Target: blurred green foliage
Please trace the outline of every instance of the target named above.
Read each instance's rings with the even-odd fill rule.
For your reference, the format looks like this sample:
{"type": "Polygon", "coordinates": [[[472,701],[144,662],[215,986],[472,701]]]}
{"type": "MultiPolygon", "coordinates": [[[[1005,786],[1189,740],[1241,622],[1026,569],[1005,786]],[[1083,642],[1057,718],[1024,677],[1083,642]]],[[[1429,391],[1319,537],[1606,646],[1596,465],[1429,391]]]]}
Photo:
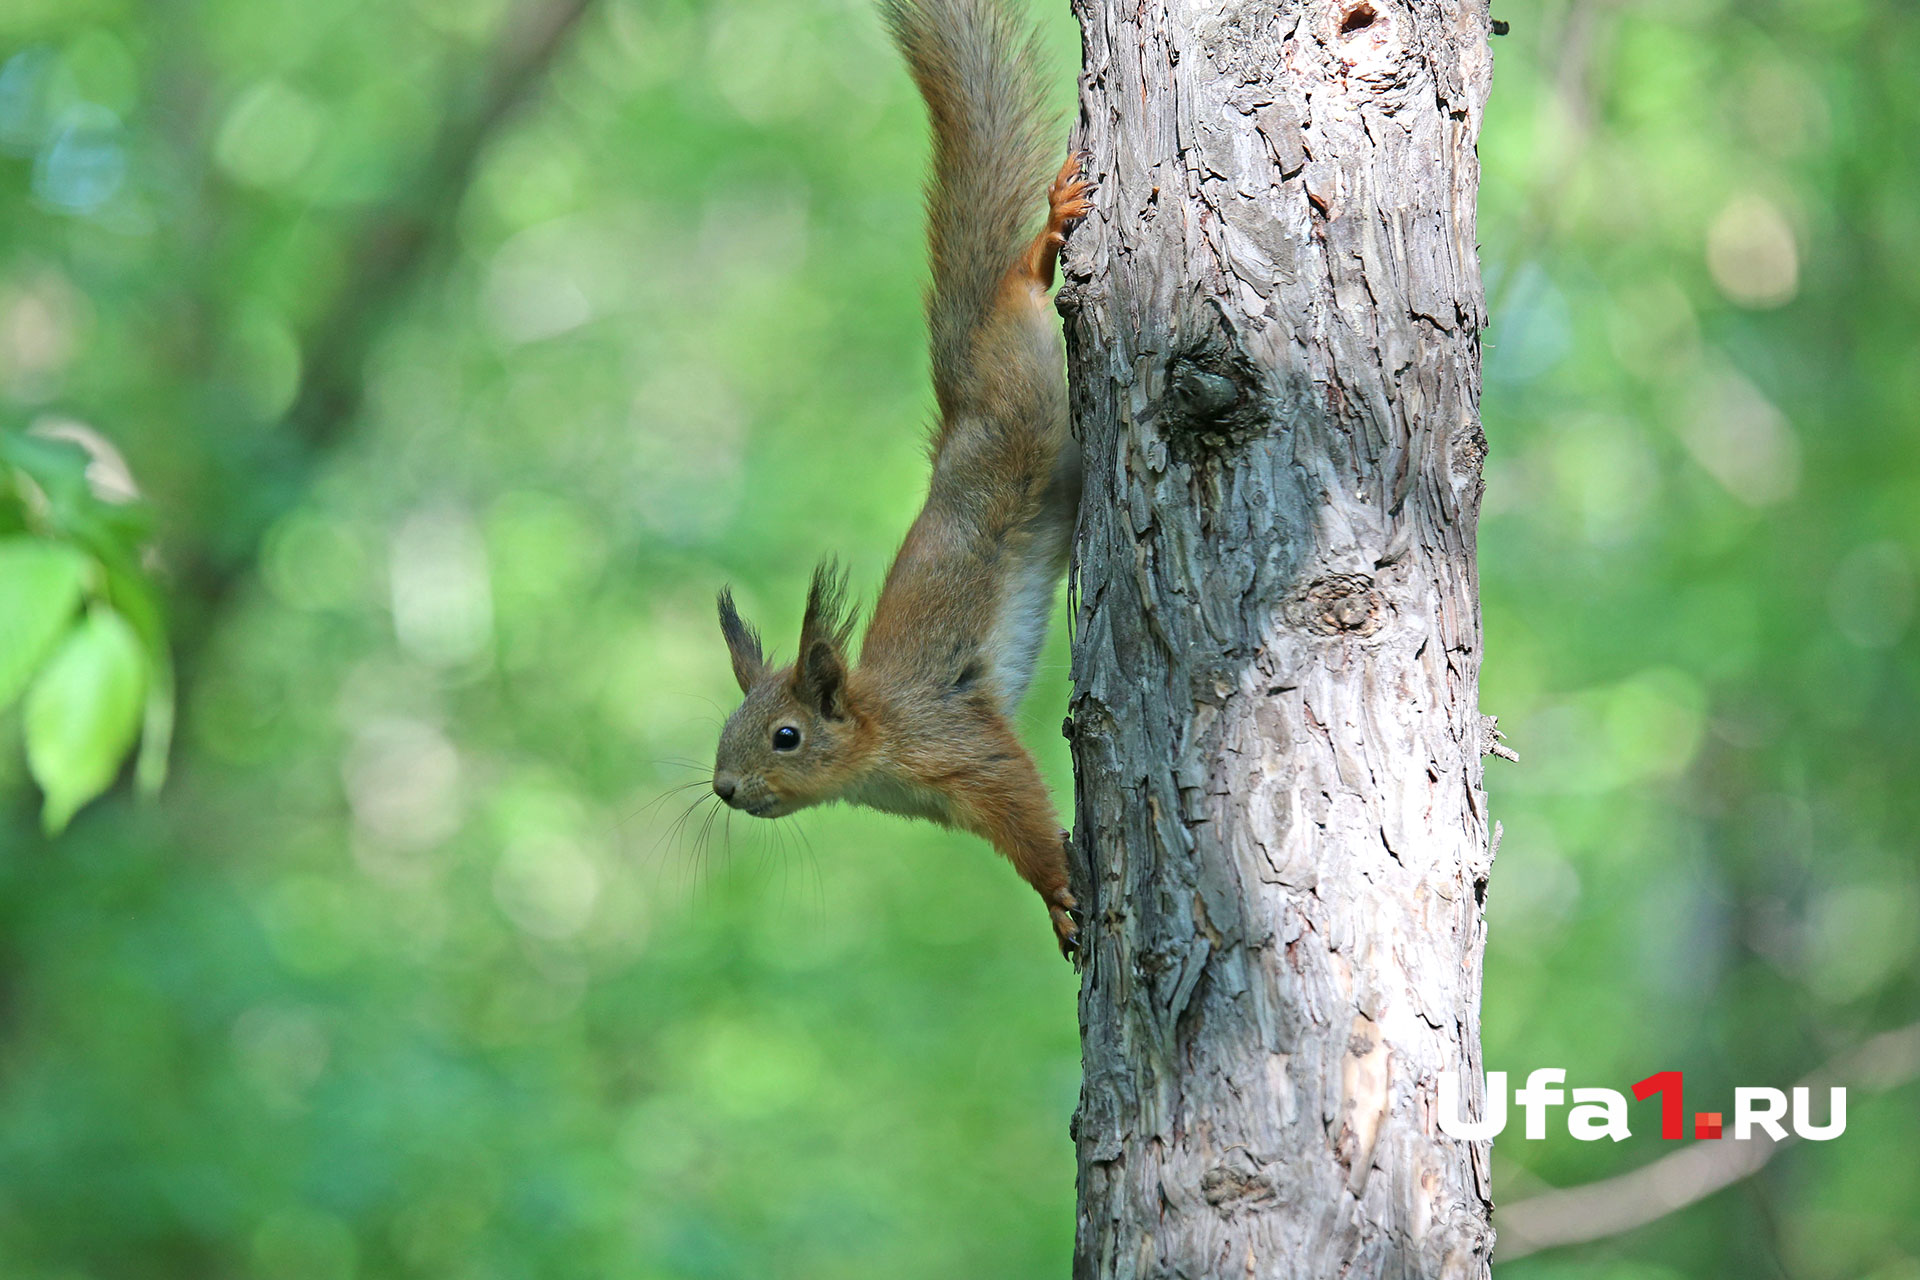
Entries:
{"type": "MultiPolygon", "coordinates": [[[[922,496],[921,109],[862,0],[600,0],[526,106],[484,137],[469,178],[424,211],[420,172],[449,116],[470,111],[513,13],[506,1],[12,0],[0,8],[0,426],[95,433],[121,454],[153,524],[139,534],[171,596],[184,699],[172,781],[158,803],[118,790],[45,840],[15,702],[0,763],[0,1275],[30,1279],[1062,1275],[1072,1240],[1074,986],[1027,891],[975,840],[842,810],[756,827],[690,811],[731,686],[710,610],[719,583],[789,646],[811,562],[835,549],[872,585],[922,496]],[[416,287],[378,308],[383,218],[437,218],[416,287]],[[337,435],[289,430],[317,370],[356,387],[337,435]]],[[[1678,0],[1664,5],[1559,1],[1508,13],[1485,132],[1481,232],[1495,325],[1487,337],[1486,702],[1524,758],[1490,777],[1505,836],[1491,893],[1485,1027],[1490,1067],[1567,1066],[1577,1082],[1620,1087],[1663,1067],[1686,1070],[1690,1102],[1729,1107],[1733,1084],[1784,1084],[1867,1033],[1919,1018],[1915,604],[1920,198],[1920,12],[1889,0],[1678,0]]],[[[1843,1140],[1786,1152],[1757,1179],[1635,1235],[1503,1267],[1518,1280],[1734,1275],[1920,1278],[1920,1090],[1858,1096],[1843,1140]]],[[[1648,1133],[1622,1145],[1503,1140],[1495,1158],[1502,1198],[1644,1164],[1663,1149],[1648,1133]]],[[[1056,636],[1033,697],[1028,732],[1063,796],[1064,643],[1056,636]]],[[[1069,17],[1046,9],[1065,108],[1075,44],[1069,17]]]]}

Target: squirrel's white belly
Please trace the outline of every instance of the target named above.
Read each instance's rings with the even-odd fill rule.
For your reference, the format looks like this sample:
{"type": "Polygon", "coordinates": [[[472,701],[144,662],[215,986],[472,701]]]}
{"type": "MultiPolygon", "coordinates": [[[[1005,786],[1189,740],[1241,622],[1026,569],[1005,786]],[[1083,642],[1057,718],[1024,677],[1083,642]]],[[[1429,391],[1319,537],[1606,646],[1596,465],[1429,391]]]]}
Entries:
{"type": "Polygon", "coordinates": [[[847,794],[847,799],[855,804],[900,816],[927,819],[944,824],[951,822],[951,809],[945,797],[937,791],[888,775],[875,775],[865,780],[847,794]]]}
{"type": "Polygon", "coordinates": [[[992,673],[993,685],[1001,700],[1003,713],[1011,717],[1028,688],[1050,620],[1059,578],[1059,569],[1049,560],[1027,564],[1020,569],[1012,584],[989,647],[996,660],[992,673]]]}

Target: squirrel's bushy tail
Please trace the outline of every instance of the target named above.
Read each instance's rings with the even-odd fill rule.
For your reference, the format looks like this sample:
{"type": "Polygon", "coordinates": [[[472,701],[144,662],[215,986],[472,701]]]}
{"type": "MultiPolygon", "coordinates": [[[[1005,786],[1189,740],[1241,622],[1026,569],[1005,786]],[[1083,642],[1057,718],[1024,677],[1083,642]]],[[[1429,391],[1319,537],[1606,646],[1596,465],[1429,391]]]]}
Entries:
{"type": "Polygon", "coordinates": [[[927,104],[935,156],[927,194],[928,230],[932,278],[928,304],[935,388],[943,412],[952,412],[966,393],[961,384],[973,335],[990,310],[1003,277],[1021,253],[1045,206],[1045,189],[1058,160],[1054,119],[1046,109],[1034,69],[1040,65],[1034,32],[1007,12],[1000,0],[881,0],[880,10],[927,104]]]}

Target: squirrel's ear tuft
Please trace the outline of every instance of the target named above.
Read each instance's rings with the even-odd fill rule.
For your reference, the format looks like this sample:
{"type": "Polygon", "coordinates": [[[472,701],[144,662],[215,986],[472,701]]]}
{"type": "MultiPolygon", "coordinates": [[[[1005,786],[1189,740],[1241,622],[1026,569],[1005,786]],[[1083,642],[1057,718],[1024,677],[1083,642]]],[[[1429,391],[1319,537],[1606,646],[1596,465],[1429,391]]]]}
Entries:
{"type": "Polygon", "coordinates": [[[845,714],[844,691],[847,663],[846,652],[854,625],[847,599],[846,576],[831,559],[815,568],[800,638],[799,657],[795,670],[795,693],[825,716],[838,719],[845,714]]]}
{"type": "Polygon", "coordinates": [[[730,656],[733,673],[742,693],[749,692],[765,668],[764,654],[758,631],[744,620],[737,611],[730,589],[721,589],[718,598],[718,609],[721,628],[730,656]]]}
{"type": "Polygon", "coordinates": [[[816,643],[824,643],[843,654],[850,642],[854,621],[847,597],[847,577],[834,560],[828,559],[814,569],[801,634],[801,652],[805,655],[816,643]]]}

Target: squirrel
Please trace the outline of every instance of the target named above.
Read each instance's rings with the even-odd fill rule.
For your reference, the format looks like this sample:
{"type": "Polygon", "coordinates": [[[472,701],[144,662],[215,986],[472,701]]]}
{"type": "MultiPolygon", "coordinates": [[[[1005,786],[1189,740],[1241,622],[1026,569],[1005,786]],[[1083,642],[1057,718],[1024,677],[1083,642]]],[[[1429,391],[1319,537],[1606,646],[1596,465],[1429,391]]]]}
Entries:
{"type": "Polygon", "coordinates": [[[1063,955],[1077,950],[1076,903],[1068,888],[1066,832],[1011,718],[1031,679],[1076,526],[1082,463],[1069,427],[1063,344],[1048,296],[1067,231],[1091,206],[1077,153],[1053,172],[1053,122],[1042,106],[1036,40],[994,0],[881,0],[881,13],[928,107],[934,156],[926,199],[931,278],[927,307],[936,408],[929,496],[895,557],[872,612],[856,664],[848,655],[854,625],[844,575],[828,560],[813,575],[794,664],[770,666],[757,631],[740,617],[729,589],[718,594],[719,620],[743,701],[721,730],[712,782],[713,793],[735,810],[771,819],[835,799],[965,830],[988,839],[1043,899],[1063,955]],[[1038,234],[1025,233],[1044,196],[1048,216],[1038,234]]]}

